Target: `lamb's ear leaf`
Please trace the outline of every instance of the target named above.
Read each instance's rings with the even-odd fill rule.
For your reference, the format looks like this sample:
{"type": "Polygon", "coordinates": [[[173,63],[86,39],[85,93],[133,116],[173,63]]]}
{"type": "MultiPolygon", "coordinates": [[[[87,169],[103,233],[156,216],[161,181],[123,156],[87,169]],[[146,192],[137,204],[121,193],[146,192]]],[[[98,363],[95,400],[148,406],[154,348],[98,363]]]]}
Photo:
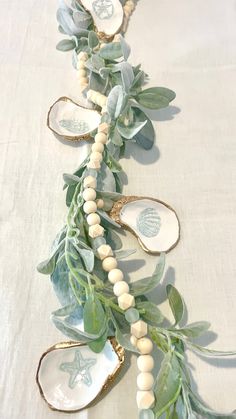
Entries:
{"type": "Polygon", "coordinates": [[[176,93],[171,90],[163,87],[152,87],[154,88],[149,88],[142,91],[138,93],[135,97],[136,100],[140,105],[150,109],[159,109],[167,107],[171,101],[175,99],[176,95],[174,94],[176,93]]]}
{"type": "Polygon", "coordinates": [[[183,316],[184,312],[184,303],[182,298],[180,294],[176,288],[173,285],[169,284],[168,284],[166,288],[167,295],[169,302],[170,307],[172,312],[175,319],[175,325],[179,324],[183,316]]]}
{"type": "Polygon", "coordinates": [[[130,293],[135,296],[139,296],[149,292],[155,288],[159,283],[162,278],[165,266],[165,253],[161,253],[161,254],[159,258],[158,263],[154,272],[152,276],[145,278],[130,284],[130,293]]]}
{"type": "Polygon", "coordinates": [[[60,41],[56,46],[56,48],[57,50],[65,52],[65,51],[69,51],[75,48],[76,46],[75,42],[73,41],[75,40],[69,39],[64,39],[60,41]]]}
{"type": "Polygon", "coordinates": [[[155,133],[153,125],[151,121],[148,117],[142,110],[137,107],[132,107],[133,111],[134,109],[135,118],[136,122],[140,122],[147,121],[145,125],[142,128],[134,137],[135,140],[138,145],[146,150],[147,150],[151,149],[154,143],[155,137],[155,133]]]}

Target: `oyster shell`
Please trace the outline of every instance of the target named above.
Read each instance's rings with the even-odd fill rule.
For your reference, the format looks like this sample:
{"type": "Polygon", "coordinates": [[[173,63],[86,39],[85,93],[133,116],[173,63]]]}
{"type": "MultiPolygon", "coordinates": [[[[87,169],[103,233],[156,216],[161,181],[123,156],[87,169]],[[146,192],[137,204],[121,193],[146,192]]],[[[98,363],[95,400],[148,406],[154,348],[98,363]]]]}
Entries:
{"type": "Polygon", "coordinates": [[[80,0],[80,2],[84,7],[91,15],[92,17],[98,33],[98,36],[102,39],[104,38],[109,40],[111,38],[118,32],[122,25],[124,16],[123,8],[119,0],[80,0]]]}
{"type": "Polygon", "coordinates": [[[85,108],[79,105],[72,100],[66,97],[61,97],[52,105],[48,113],[47,122],[48,127],[57,135],[65,139],[72,140],[78,140],[87,139],[91,138],[91,134],[98,126],[101,120],[101,116],[100,113],[94,110],[85,108]]]}
{"type": "Polygon", "coordinates": [[[170,251],[178,243],[180,236],[180,224],[176,213],[171,207],[163,202],[153,198],[137,197],[127,196],[114,203],[113,207],[109,214],[112,219],[132,232],[138,239],[143,249],[149,253],[157,254],[170,251]]]}
{"type": "Polygon", "coordinates": [[[36,378],[39,389],[42,396],[51,409],[66,412],[73,412],[81,410],[88,406],[110,386],[124,363],[124,349],[118,344],[114,338],[108,339],[102,352],[98,353],[92,352],[87,345],[76,342],[69,342],[59,343],[48,349],[42,356],[39,363],[36,378]]]}

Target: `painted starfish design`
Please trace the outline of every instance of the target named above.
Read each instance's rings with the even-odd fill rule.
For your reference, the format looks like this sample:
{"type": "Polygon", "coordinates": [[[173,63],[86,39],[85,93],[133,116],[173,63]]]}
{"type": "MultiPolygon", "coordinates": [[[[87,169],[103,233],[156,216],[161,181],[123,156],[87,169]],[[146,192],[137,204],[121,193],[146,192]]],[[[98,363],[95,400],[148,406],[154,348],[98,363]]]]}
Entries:
{"type": "Polygon", "coordinates": [[[96,364],[96,359],[90,358],[84,359],[82,355],[80,350],[77,349],[75,352],[75,356],[73,361],[71,362],[62,363],[60,366],[60,370],[61,370],[70,374],[70,376],[68,386],[72,389],[74,389],[77,384],[82,382],[83,383],[88,386],[91,386],[92,382],[92,378],[89,370],[92,366],[96,364]]]}

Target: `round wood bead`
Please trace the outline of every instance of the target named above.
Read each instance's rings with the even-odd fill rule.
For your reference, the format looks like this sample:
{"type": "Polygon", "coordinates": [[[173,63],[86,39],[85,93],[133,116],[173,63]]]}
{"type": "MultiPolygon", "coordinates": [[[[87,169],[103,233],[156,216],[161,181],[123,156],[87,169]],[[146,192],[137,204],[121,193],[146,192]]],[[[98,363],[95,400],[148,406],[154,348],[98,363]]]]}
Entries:
{"type": "Polygon", "coordinates": [[[83,197],[85,201],[94,201],[96,198],[96,191],[92,188],[86,188],[83,192],[83,197]]]}
{"type": "Polygon", "coordinates": [[[104,147],[103,143],[94,143],[91,148],[92,150],[92,152],[96,152],[103,153],[104,149],[104,147]]]}
{"type": "MultiPolygon", "coordinates": [[[[139,320],[134,323],[132,323],[131,328],[131,333],[137,337],[139,339],[146,335],[148,330],[147,323],[142,320],[139,320]]],[[[139,342],[139,340],[137,344],[138,346],[139,342]]]]}
{"type": "Polygon", "coordinates": [[[141,372],[137,377],[137,385],[138,389],[144,391],[151,390],[153,386],[154,382],[154,380],[153,375],[149,372],[141,372]]]}
{"type": "Polygon", "coordinates": [[[139,313],[137,309],[135,308],[131,308],[129,309],[125,312],[125,316],[126,320],[130,323],[134,323],[138,321],[139,319],[139,313]]]}
{"type": "Polygon", "coordinates": [[[106,122],[102,122],[104,123],[99,124],[98,128],[98,132],[102,132],[106,134],[108,134],[109,126],[106,122]]]}
{"type": "Polygon", "coordinates": [[[78,73],[79,78],[84,77],[88,76],[87,75],[87,73],[85,69],[80,69],[79,68],[78,73]]]}
{"type": "Polygon", "coordinates": [[[153,345],[152,341],[148,338],[147,337],[143,337],[139,339],[138,338],[137,347],[138,349],[141,354],[147,354],[151,353],[153,349],[153,345]]]}
{"type": "Polygon", "coordinates": [[[117,260],[113,257],[105,257],[107,258],[103,260],[102,265],[103,269],[107,272],[111,271],[111,270],[116,268],[117,266],[117,260]]]}
{"type": "Polygon", "coordinates": [[[93,226],[91,225],[100,224],[101,220],[100,216],[96,213],[90,213],[87,217],[87,221],[88,225],[93,226]]]}
{"type": "Polygon", "coordinates": [[[99,224],[96,224],[89,227],[89,235],[91,238],[95,238],[101,236],[103,236],[104,232],[104,228],[99,224]]]}
{"type": "Polygon", "coordinates": [[[134,307],[135,305],[135,301],[134,296],[128,293],[125,293],[118,297],[118,303],[119,307],[123,310],[127,310],[131,307],[134,307]]]}
{"type": "Polygon", "coordinates": [[[105,260],[103,259],[110,257],[112,258],[110,259],[115,259],[111,257],[113,255],[113,252],[110,246],[106,244],[107,245],[103,245],[97,249],[98,253],[98,254],[101,260],[105,260]]]}
{"type": "Polygon", "coordinates": [[[117,283],[118,281],[122,281],[124,277],[123,272],[119,269],[115,268],[117,269],[113,269],[109,272],[108,276],[108,280],[113,284],[117,283]]]}
{"type": "Polygon", "coordinates": [[[88,214],[96,212],[97,208],[97,206],[95,202],[93,201],[86,201],[83,206],[84,211],[87,215],[88,214]]]}
{"type": "Polygon", "coordinates": [[[100,199],[100,198],[96,200],[97,208],[100,209],[104,207],[104,203],[103,199],[100,199]]]}
{"type": "Polygon", "coordinates": [[[78,60],[77,67],[78,70],[85,69],[85,61],[81,60],[78,60]]]}
{"type": "Polygon", "coordinates": [[[155,401],[155,399],[153,391],[149,390],[150,391],[139,391],[138,390],[136,399],[137,403],[139,409],[150,409],[153,405],[155,401]]]}
{"type": "Polygon", "coordinates": [[[144,409],[146,410],[141,410],[139,413],[139,419],[155,419],[155,415],[153,411],[150,409],[144,409]]]}
{"type": "Polygon", "coordinates": [[[79,56],[77,56],[79,60],[83,61],[87,61],[88,59],[88,54],[86,52],[82,51],[77,55],[79,56]]]}
{"type": "Polygon", "coordinates": [[[94,140],[99,143],[106,144],[107,140],[107,136],[106,134],[102,132],[98,132],[95,136],[94,140]]]}
{"type": "Polygon", "coordinates": [[[84,178],[83,184],[85,188],[96,188],[96,184],[97,184],[96,178],[95,178],[92,176],[88,176],[84,178]]]}
{"type": "Polygon", "coordinates": [[[114,284],[113,290],[114,294],[118,297],[125,293],[129,293],[129,284],[128,286],[127,282],[123,281],[119,281],[114,284]]]}
{"type": "Polygon", "coordinates": [[[90,160],[97,161],[101,162],[103,158],[102,154],[100,152],[96,151],[95,151],[91,153],[90,156],[90,160]]]}
{"type": "Polygon", "coordinates": [[[88,84],[88,80],[87,77],[83,76],[79,76],[78,79],[79,77],[79,81],[81,85],[83,85],[88,84]]]}
{"type": "Polygon", "coordinates": [[[101,163],[97,160],[90,160],[88,164],[87,165],[88,168],[92,169],[99,170],[101,166],[101,163]]]}
{"type": "Polygon", "coordinates": [[[130,342],[135,348],[137,344],[137,338],[133,335],[131,335],[130,340],[130,342]]]}
{"type": "Polygon", "coordinates": [[[154,367],[154,360],[152,356],[150,355],[140,355],[137,360],[137,364],[138,368],[141,372],[151,372],[154,367]]]}

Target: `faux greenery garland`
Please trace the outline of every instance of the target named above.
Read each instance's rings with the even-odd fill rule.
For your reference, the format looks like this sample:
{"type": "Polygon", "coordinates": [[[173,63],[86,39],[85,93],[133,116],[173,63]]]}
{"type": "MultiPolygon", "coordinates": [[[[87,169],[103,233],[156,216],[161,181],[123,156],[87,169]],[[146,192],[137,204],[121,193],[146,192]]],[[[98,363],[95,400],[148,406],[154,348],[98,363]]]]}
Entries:
{"type": "MultiPolygon", "coordinates": [[[[73,66],[77,68],[79,52],[85,52],[88,58],[85,63],[88,74],[89,84],[84,91],[85,95],[89,90],[97,91],[108,97],[106,110],[103,109],[102,122],[109,124],[109,141],[105,146],[100,171],[87,167],[89,155],[74,174],[64,174],[66,202],[69,209],[66,224],[57,236],[53,244],[50,258],[38,266],[39,272],[50,275],[54,289],[62,307],[52,314],[52,321],[63,334],[74,340],[87,343],[92,351],[98,352],[102,351],[108,336],[115,335],[118,342],[128,351],[137,352],[137,348],[132,345],[129,338],[129,324],[125,311],[120,308],[113,294],[111,283],[107,279],[107,274],[102,268],[102,262],[98,256],[97,249],[105,242],[113,249],[117,260],[128,256],[133,252],[121,250],[122,244],[119,234],[120,226],[113,221],[107,213],[116,201],[122,197],[122,169],[119,160],[124,154],[127,141],[135,142],[142,148],[147,150],[152,147],[155,135],[152,123],[146,114],[144,109],[160,109],[166,107],[175,97],[175,92],[162,87],[143,88],[148,78],[140,66],[134,67],[127,62],[131,50],[124,39],[120,34],[114,41],[103,44],[96,34],[91,17],[77,0],[73,0],[70,8],[61,1],[57,16],[60,32],[69,35],[69,39],[63,39],[56,47],[63,51],[73,50],[73,66]],[[96,197],[103,200],[104,206],[98,212],[104,232],[104,237],[91,238],[88,233],[89,228],[84,211],[84,179],[89,176],[96,177],[96,197]],[[82,319],[84,323],[84,331],[79,331],[76,325],[82,319]]],[[[160,286],[165,266],[165,254],[161,254],[154,272],[150,277],[140,279],[130,285],[130,294],[134,296],[139,315],[148,325],[149,335],[159,351],[163,352],[163,361],[154,385],[155,403],[150,416],[139,416],[146,419],[162,416],[168,418],[193,419],[198,415],[208,418],[236,418],[235,414],[226,415],[215,413],[204,404],[194,392],[191,382],[189,368],[185,355],[186,348],[204,356],[233,356],[235,352],[221,352],[202,347],[194,343],[194,339],[209,329],[210,323],[202,321],[183,326],[184,304],[182,297],[175,287],[169,283],[166,288],[166,296],[175,320],[173,324],[166,326],[166,320],[159,307],[147,299],[147,293],[160,286]]]]}

